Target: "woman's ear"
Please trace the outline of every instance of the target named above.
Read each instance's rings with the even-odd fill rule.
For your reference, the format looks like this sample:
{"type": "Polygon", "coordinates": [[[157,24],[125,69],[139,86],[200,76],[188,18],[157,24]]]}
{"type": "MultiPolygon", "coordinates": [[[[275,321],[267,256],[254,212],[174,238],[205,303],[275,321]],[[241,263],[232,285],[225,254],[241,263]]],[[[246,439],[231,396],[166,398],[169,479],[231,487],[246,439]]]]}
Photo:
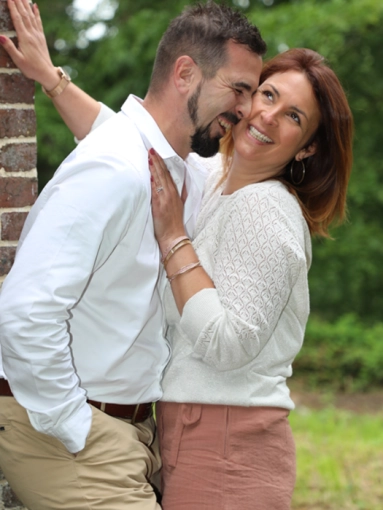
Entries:
{"type": "Polygon", "coordinates": [[[200,69],[191,57],[186,55],[184,55],[179,57],[176,61],[174,65],[173,72],[173,77],[174,83],[179,92],[184,93],[188,93],[191,87],[193,87],[196,79],[198,80],[197,83],[199,82],[201,73],[200,69]]]}
{"type": "Polygon", "coordinates": [[[312,142],[309,146],[302,149],[296,154],[295,159],[297,161],[302,161],[302,160],[311,156],[315,154],[317,150],[317,146],[316,142],[312,142]]]}

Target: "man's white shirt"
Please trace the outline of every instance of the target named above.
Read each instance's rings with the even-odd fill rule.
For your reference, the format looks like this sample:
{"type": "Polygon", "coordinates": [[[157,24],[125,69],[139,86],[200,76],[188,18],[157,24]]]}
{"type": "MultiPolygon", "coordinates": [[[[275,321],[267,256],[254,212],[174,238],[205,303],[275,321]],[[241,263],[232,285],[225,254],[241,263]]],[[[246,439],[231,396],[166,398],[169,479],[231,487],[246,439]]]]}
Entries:
{"type": "Polygon", "coordinates": [[[160,253],[154,236],[150,202],[151,196],[147,149],[153,147],[165,161],[180,192],[185,179],[188,191],[184,217],[188,234],[192,236],[201,200],[206,171],[192,155],[184,162],[169,145],[153,119],[134,96],[129,96],[122,109],[90,134],[63,163],[42,192],[27,219],[20,240],[14,266],[4,283],[0,297],[0,336],[4,369],[16,399],[27,409],[31,423],[39,431],[59,438],[71,453],[83,449],[91,424],[91,410],[85,399],[123,404],[151,402],[161,398],[162,392],[160,384],[163,370],[169,358],[169,347],[164,339],[161,297],[165,279],[160,272],[160,253]]]}

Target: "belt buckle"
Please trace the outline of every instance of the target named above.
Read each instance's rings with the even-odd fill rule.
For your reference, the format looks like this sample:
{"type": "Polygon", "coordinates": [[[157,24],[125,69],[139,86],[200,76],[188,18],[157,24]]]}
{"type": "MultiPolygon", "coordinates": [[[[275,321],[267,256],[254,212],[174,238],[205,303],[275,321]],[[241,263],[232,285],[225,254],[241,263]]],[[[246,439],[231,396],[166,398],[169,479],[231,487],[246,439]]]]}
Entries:
{"type": "Polygon", "coordinates": [[[135,423],[139,408],[141,404],[137,404],[135,407],[131,420],[131,424],[134,425],[135,423]]]}

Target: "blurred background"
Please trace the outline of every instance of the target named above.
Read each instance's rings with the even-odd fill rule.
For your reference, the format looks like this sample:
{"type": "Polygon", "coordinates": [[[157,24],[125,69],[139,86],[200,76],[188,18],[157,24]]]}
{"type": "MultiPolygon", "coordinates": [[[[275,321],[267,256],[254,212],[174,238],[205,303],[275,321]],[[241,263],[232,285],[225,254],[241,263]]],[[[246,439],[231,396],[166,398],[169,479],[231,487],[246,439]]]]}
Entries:
{"type": "MultiPolygon", "coordinates": [[[[381,125],[383,121],[383,2],[379,0],[226,0],[229,4],[243,11],[259,28],[268,45],[267,58],[292,47],[308,47],[320,52],[329,62],[338,75],[347,93],[355,121],[354,167],[348,195],[349,213],[348,223],[332,231],[332,239],[313,242],[314,261],[309,274],[312,310],[303,350],[295,362],[291,387],[296,396],[297,410],[291,417],[298,445],[298,483],[294,504],[296,509],[383,509],[383,318],[383,141],[381,125]]],[[[117,111],[129,93],[145,96],[157,44],[170,19],[177,15],[189,0],[76,0],[38,0],[39,6],[54,64],[66,67],[76,84],[117,111]]],[[[41,190],[62,160],[75,146],[73,138],[56,113],[49,99],[36,87],[36,107],[38,126],[38,169],[41,190]]]]}

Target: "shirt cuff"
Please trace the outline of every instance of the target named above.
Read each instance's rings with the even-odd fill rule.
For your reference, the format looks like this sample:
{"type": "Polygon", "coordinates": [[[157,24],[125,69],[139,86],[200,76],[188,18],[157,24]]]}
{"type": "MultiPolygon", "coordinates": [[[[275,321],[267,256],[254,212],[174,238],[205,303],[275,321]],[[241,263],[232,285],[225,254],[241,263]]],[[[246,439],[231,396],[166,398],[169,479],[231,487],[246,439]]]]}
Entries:
{"type": "Polygon", "coordinates": [[[217,316],[222,314],[223,310],[223,307],[219,298],[217,290],[213,288],[201,290],[189,299],[184,306],[180,323],[182,329],[195,346],[202,331],[206,328],[207,324],[212,322],[217,316]]]}
{"type": "Polygon", "coordinates": [[[84,449],[91,427],[92,421],[92,409],[86,401],[76,411],[71,413],[70,416],[58,425],[52,425],[52,420],[47,415],[37,412],[27,410],[30,421],[33,427],[39,432],[54,437],[62,442],[68,451],[74,454],[84,449]]]}

